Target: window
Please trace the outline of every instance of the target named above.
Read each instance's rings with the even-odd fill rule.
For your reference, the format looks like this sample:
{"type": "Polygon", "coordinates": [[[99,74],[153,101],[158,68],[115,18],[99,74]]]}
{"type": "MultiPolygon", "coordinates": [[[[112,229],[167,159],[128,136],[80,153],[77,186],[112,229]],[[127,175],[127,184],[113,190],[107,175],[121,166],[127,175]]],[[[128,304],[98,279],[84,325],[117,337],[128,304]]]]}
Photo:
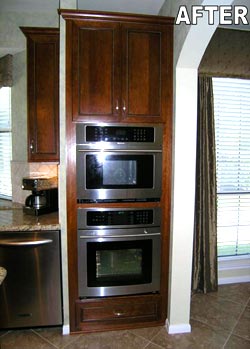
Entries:
{"type": "Polygon", "coordinates": [[[217,212],[218,220],[217,224],[218,246],[218,256],[235,256],[239,255],[250,254],[250,80],[222,78],[213,78],[214,104],[215,119],[216,141],[217,184],[217,212]]]}
{"type": "Polygon", "coordinates": [[[12,143],[11,120],[11,87],[2,87],[0,90],[0,175],[0,197],[3,198],[10,199],[12,195],[11,182],[11,170],[12,148],[12,143]]]}

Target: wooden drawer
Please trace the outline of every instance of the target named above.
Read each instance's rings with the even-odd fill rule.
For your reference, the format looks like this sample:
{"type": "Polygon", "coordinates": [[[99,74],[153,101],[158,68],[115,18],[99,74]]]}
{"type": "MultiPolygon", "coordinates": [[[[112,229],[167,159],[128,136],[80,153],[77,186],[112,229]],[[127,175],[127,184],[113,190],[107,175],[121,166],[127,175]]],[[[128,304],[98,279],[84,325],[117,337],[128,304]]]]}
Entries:
{"type": "Polygon", "coordinates": [[[76,300],[76,316],[77,328],[82,330],[93,329],[97,330],[99,326],[101,328],[115,327],[123,324],[134,323],[142,323],[156,321],[160,319],[160,299],[159,295],[152,295],[148,296],[137,296],[119,297],[102,299],[86,300],[76,300]]]}

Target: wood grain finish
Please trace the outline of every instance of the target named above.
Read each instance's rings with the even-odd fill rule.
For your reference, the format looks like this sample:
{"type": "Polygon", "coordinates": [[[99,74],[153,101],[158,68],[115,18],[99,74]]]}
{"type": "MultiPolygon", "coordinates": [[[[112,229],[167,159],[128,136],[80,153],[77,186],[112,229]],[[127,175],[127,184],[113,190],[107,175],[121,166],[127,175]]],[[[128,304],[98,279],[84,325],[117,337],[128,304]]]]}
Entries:
{"type": "Polygon", "coordinates": [[[123,119],[130,121],[142,120],[148,122],[148,117],[151,121],[161,121],[161,72],[162,68],[161,59],[161,38],[162,28],[158,26],[129,24],[122,24],[123,47],[122,84],[122,102],[126,109],[123,112],[123,119]]]}
{"type": "Polygon", "coordinates": [[[168,296],[169,246],[171,195],[172,113],[173,103],[172,98],[173,73],[172,66],[173,44],[173,19],[156,16],[146,16],[61,10],[60,12],[66,20],[66,92],[67,176],[67,227],[70,321],[70,333],[99,331],[161,325],[165,323],[167,315],[168,296]],[[77,208],[98,207],[141,208],[158,206],[162,208],[162,251],[161,286],[159,294],[140,295],[80,300],[78,296],[77,237],[77,208]],[[106,122],[117,121],[124,123],[162,123],[164,131],[163,146],[162,198],[160,202],[134,203],[77,204],[76,189],[76,148],[75,129],[76,123],[85,121],[106,122]],[[123,110],[124,102],[126,110],[123,110]],[[101,72],[103,76],[99,79],[101,72]],[[102,61],[102,51],[104,56],[102,61]],[[118,99],[118,109],[116,109],[118,99]]]}
{"type": "Polygon", "coordinates": [[[113,120],[119,111],[115,108],[118,102],[119,89],[118,68],[119,70],[117,35],[118,23],[99,23],[91,22],[83,23],[78,21],[73,23],[72,28],[72,36],[73,40],[72,49],[72,70],[73,98],[72,102],[73,112],[73,120],[85,119],[92,120],[102,117],[108,120],[113,120]]]}
{"type": "Polygon", "coordinates": [[[82,300],[76,301],[77,324],[76,325],[77,329],[81,331],[99,331],[104,329],[108,330],[132,327],[133,329],[135,323],[146,323],[157,322],[160,318],[160,304],[161,300],[159,295],[154,296],[150,295],[141,295],[140,297],[136,296],[124,297],[118,297],[102,299],[82,300]]]}
{"type": "Polygon", "coordinates": [[[56,28],[38,28],[22,27],[20,28],[27,38],[27,85],[28,107],[28,159],[30,162],[41,161],[59,161],[59,68],[59,30],[56,28]]]}
{"type": "Polygon", "coordinates": [[[80,19],[85,18],[82,13],[77,13],[72,12],[66,13],[62,11],[63,16],[67,22],[67,31],[71,33],[72,46],[71,53],[71,64],[66,67],[71,70],[72,88],[72,121],[100,121],[143,122],[164,122],[166,115],[165,105],[163,101],[166,94],[166,84],[162,82],[167,78],[167,51],[172,49],[168,43],[168,33],[169,21],[160,17],[154,18],[156,23],[152,23],[153,19],[149,16],[134,16],[124,15],[120,20],[113,15],[100,17],[93,22],[90,13],[87,21],[80,19]]]}

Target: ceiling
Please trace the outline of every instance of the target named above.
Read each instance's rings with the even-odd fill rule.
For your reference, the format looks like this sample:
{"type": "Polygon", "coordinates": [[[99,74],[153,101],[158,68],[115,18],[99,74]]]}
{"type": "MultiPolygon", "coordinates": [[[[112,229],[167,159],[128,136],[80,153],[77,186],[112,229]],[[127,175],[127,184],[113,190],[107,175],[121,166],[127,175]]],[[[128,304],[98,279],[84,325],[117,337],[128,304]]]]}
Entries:
{"type": "Polygon", "coordinates": [[[0,0],[0,11],[3,12],[46,12],[56,11],[59,6],[59,0],[0,0]]]}
{"type": "MultiPolygon", "coordinates": [[[[124,12],[136,13],[147,14],[158,14],[161,7],[165,0],[77,0],[78,5],[78,9],[93,10],[105,11],[124,12]]],[[[47,12],[56,11],[59,7],[60,0],[0,0],[0,11],[3,12],[11,11],[20,12],[47,12]]]]}
{"type": "Polygon", "coordinates": [[[78,5],[79,9],[104,11],[125,12],[136,13],[157,15],[161,7],[165,0],[104,0],[106,1],[100,0],[78,0],[78,5]]]}

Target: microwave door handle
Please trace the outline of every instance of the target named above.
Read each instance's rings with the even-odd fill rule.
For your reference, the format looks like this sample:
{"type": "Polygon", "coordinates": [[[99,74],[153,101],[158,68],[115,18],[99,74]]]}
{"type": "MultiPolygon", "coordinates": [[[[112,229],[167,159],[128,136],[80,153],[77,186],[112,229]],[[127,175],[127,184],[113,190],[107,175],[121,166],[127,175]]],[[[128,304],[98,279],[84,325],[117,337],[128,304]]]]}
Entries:
{"type": "MultiPolygon", "coordinates": [[[[119,153],[117,152],[130,153],[144,153],[142,152],[149,153],[162,153],[162,150],[160,149],[124,149],[102,149],[104,150],[96,149],[77,149],[78,152],[89,152],[93,153],[96,152],[100,152],[100,151],[105,153],[106,152],[119,153]]],[[[122,144],[124,143],[119,143],[118,141],[118,144],[122,144]]]]}

